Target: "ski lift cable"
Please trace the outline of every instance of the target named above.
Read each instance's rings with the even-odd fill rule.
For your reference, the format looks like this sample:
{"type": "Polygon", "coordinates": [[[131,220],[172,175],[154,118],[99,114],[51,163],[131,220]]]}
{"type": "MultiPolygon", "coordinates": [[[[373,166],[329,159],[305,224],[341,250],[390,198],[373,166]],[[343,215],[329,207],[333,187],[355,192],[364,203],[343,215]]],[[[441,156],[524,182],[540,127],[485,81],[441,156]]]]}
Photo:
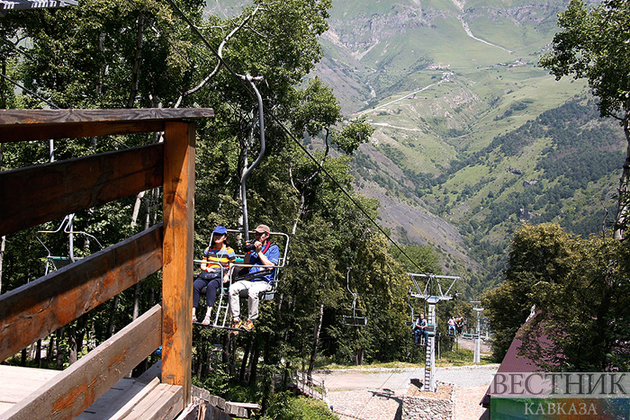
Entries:
{"type": "MultiPolygon", "coordinates": [[[[288,136],[319,168],[331,181],[370,222],[387,238],[389,242],[399,250],[414,266],[420,270],[418,265],[385,231],[351,195],[340,184],[315,158],[300,142],[280,120],[272,113],[271,117],[275,123],[279,125],[288,136]]],[[[173,0],[167,0],[178,14],[186,21],[192,31],[196,33],[201,40],[217,58],[220,62],[236,80],[238,80],[251,97],[258,99],[255,94],[249,88],[245,82],[249,76],[243,76],[234,71],[188,17],[173,0]]]]}
{"type": "Polygon", "coordinates": [[[35,92],[31,90],[30,90],[18,82],[17,82],[13,80],[7,76],[1,73],[0,72],[0,77],[1,77],[7,80],[28,93],[43,101],[49,105],[50,106],[56,109],[60,108],[50,100],[43,97],[35,92]]]}

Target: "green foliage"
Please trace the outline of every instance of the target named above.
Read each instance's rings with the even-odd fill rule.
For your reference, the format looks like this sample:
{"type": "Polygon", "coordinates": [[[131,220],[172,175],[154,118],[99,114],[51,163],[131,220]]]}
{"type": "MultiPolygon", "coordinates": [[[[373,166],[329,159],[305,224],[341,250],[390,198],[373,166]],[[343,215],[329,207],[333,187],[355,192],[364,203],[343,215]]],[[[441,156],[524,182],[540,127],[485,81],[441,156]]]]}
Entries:
{"type": "Polygon", "coordinates": [[[518,337],[524,341],[521,351],[544,370],[595,371],[615,369],[627,370],[630,357],[624,343],[627,339],[625,321],[629,313],[626,297],[630,289],[626,272],[628,259],[627,246],[611,238],[597,238],[583,239],[566,233],[559,225],[543,224],[536,226],[525,226],[517,232],[512,242],[506,280],[496,289],[484,295],[483,304],[495,335],[494,359],[501,360],[515,335],[530,315],[534,315],[518,337]]]}
{"type": "Polygon", "coordinates": [[[482,299],[482,306],[487,309],[484,313],[488,318],[495,336],[493,347],[493,355],[496,361],[502,360],[518,330],[528,317],[534,304],[532,300],[532,294],[538,282],[546,280],[552,281],[565,275],[573,268],[575,255],[571,245],[571,236],[565,233],[560,226],[553,224],[542,224],[534,226],[526,225],[516,233],[511,243],[507,269],[505,273],[505,281],[496,288],[486,293],[482,299]]]}
{"type": "Polygon", "coordinates": [[[566,11],[560,14],[558,23],[562,30],[553,38],[553,50],[542,57],[539,64],[547,68],[559,79],[564,76],[572,76],[576,78],[586,78],[593,90],[594,95],[600,99],[599,105],[602,116],[614,116],[621,112],[628,113],[627,95],[630,89],[627,73],[630,54],[626,45],[629,39],[630,9],[628,2],[617,0],[605,0],[595,7],[589,9],[582,0],[572,0],[566,11]]]}
{"type": "Polygon", "coordinates": [[[262,417],[261,420],[318,420],[323,419],[336,420],[337,416],[331,412],[324,402],[303,397],[295,397],[286,391],[285,393],[279,393],[275,395],[271,406],[267,415],[262,417]]]}

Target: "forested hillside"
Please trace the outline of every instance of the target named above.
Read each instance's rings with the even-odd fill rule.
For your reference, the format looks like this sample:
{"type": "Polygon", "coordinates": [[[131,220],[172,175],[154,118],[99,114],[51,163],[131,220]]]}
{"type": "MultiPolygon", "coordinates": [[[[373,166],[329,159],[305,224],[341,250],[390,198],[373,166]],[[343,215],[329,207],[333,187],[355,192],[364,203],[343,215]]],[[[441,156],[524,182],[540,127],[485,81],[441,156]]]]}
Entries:
{"type": "MultiPolygon", "coordinates": [[[[524,222],[557,222],[570,232],[585,236],[610,226],[615,203],[612,199],[624,159],[624,135],[614,120],[601,119],[584,81],[556,80],[537,64],[557,29],[555,15],[567,5],[566,0],[383,1],[340,0],[185,1],[88,0],[73,8],[11,12],[0,20],[4,43],[0,44],[0,108],[93,108],[210,107],[216,117],[199,125],[196,146],[195,251],[200,258],[216,225],[240,228],[243,221],[241,185],[244,169],[257,159],[261,146],[258,100],[253,87],[260,91],[264,112],[266,152],[246,183],[250,229],[262,222],[290,236],[289,263],[282,270],[275,300],[264,303],[253,333],[231,336],[220,330],[196,329],[193,373],[198,383],[220,394],[273,403],[272,383],[299,367],[311,372],[320,355],[339,363],[403,360],[421,362],[423,350],[412,345],[406,322],[410,315],[408,271],[462,276],[456,287],[463,300],[442,303],[439,316],[472,316],[470,300],[501,283],[512,238],[524,222]],[[365,329],[342,323],[352,302],[352,292],[369,320],[365,329]],[[248,391],[227,386],[231,377],[251,386],[248,391]]],[[[75,214],[70,228],[61,220],[2,238],[0,291],[12,290],[45,274],[51,268],[49,256],[83,257],[160,222],[161,191],[151,190],[125,201],[75,214]]],[[[63,367],[160,300],[157,274],[45,340],[47,366],[63,367]]],[[[0,151],[1,171],[158,142],[161,136],[128,136],[55,141],[51,151],[47,143],[9,144],[0,151]]],[[[11,362],[27,361],[26,352],[11,362]]],[[[520,314],[528,301],[518,301],[520,314]]]]}
{"type": "Polygon", "coordinates": [[[331,12],[331,29],[322,36],[325,55],[316,72],[332,85],[344,108],[355,115],[365,115],[376,128],[370,143],[361,146],[353,167],[361,193],[379,199],[381,220],[398,241],[428,244],[440,250],[442,267],[451,274],[467,273],[473,291],[487,290],[502,279],[506,249],[512,233],[523,222],[558,221],[570,231],[584,235],[596,233],[613,220],[604,216],[615,204],[613,197],[625,150],[623,132],[615,122],[601,120],[583,81],[556,80],[537,65],[540,55],[546,51],[556,29],[557,14],[567,6],[567,1],[456,2],[435,0],[421,3],[394,1],[378,5],[337,0],[331,12]]]}
{"type": "MultiPolygon", "coordinates": [[[[359,145],[367,143],[374,129],[363,118],[345,121],[332,91],[317,78],[305,79],[322,55],[318,37],[327,29],[329,1],[266,2],[246,8],[231,18],[204,14],[202,4],[94,0],[63,9],[15,11],[0,19],[0,28],[4,35],[0,108],[100,108],[213,107],[216,116],[198,124],[196,144],[195,253],[200,259],[216,225],[240,229],[243,218],[242,171],[259,157],[262,142],[256,88],[262,97],[266,140],[265,154],[247,179],[246,188],[250,229],[261,223],[290,236],[287,266],[281,270],[275,299],[261,304],[261,314],[251,334],[228,335],[225,330],[195,327],[193,373],[197,383],[224,397],[242,400],[244,392],[267,407],[286,395],[268,392],[278,375],[290,375],[297,367],[312,371],[321,354],[338,363],[365,363],[373,361],[422,361],[423,351],[413,345],[406,322],[409,318],[407,271],[439,273],[438,257],[432,249],[412,244],[394,249],[376,222],[379,204],[355,191],[351,165],[359,145]],[[343,324],[355,293],[357,307],[369,322],[361,329],[343,324]],[[234,379],[247,390],[228,385],[234,379]],[[347,279],[348,267],[353,267],[351,281],[347,279]]],[[[158,188],[105,206],[83,211],[49,223],[2,238],[0,285],[3,293],[29,283],[71,261],[82,258],[160,222],[162,195],[158,188]]],[[[159,272],[43,340],[41,353],[36,357],[26,350],[8,361],[59,369],[75,362],[88,348],[94,348],[161,299],[159,272]]],[[[2,143],[0,166],[2,171],[161,142],[160,133],[154,136],[134,135],[56,140],[52,143],[2,143]]],[[[455,302],[444,306],[444,315],[470,313],[470,304],[455,302]]],[[[2,199],[10,199],[10,192],[3,191],[2,199]]],[[[243,242],[232,244],[243,252],[243,242]]]]}

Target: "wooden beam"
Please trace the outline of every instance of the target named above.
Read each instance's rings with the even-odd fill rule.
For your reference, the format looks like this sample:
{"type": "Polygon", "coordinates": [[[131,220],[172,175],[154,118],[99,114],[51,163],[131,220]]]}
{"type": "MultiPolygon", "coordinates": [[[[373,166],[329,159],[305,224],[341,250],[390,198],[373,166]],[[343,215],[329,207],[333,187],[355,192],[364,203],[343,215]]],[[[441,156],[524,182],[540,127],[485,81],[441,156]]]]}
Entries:
{"type": "Polygon", "coordinates": [[[0,296],[0,362],[13,355],[33,342],[47,335],[70,322],[160,269],[162,265],[162,225],[157,225],[124,241],[96,253],[84,259],[0,296]]]}
{"type": "Polygon", "coordinates": [[[163,302],[164,313],[163,330],[163,351],[162,382],[174,385],[182,385],[184,392],[184,407],[191,402],[192,313],[193,249],[195,149],[195,123],[167,122],[165,130],[163,205],[164,230],[163,302]]]}
{"type": "Polygon", "coordinates": [[[3,414],[0,419],[22,420],[41,419],[52,419],[56,420],[73,419],[81,413],[143,360],[159,347],[161,336],[162,308],[158,304],[61,373],[3,414]]]}
{"type": "Polygon", "coordinates": [[[0,142],[11,142],[27,140],[43,140],[61,138],[87,137],[131,133],[164,131],[164,121],[170,120],[193,119],[211,117],[215,115],[212,109],[204,108],[174,109],[168,107],[158,109],[97,109],[87,110],[73,109],[51,110],[0,110],[0,142]]]}
{"type": "Polygon", "coordinates": [[[149,189],[161,186],[163,181],[163,143],[119,151],[111,152],[15,170],[0,172],[0,236],[28,228],[45,222],[63,217],[68,214],[99,205],[149,189]]]}

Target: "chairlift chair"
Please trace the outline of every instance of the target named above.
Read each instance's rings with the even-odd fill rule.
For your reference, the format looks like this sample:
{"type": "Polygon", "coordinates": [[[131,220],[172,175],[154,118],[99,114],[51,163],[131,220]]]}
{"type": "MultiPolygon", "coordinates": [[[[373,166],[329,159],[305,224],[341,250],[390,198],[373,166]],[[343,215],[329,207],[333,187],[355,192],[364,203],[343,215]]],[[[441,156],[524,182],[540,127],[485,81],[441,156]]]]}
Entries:
{"type": "Polygon", "coordinates": [[[352,306],[349,311],[352,315],[344,315],[342,321],[343,325],[352,326],[363,327],[367,325],[368,318],[364,316],[358,316],[357,313],[358,312],[362,314],[365,311],[356,308],[358,293],[354,293],[350,288],[349,281],[349,274],[353,267],[347,267],[347,289],[353,298],[352,306]]]}
{"type": "Polygon", "coordinates": [[[103,246],[96,237],[86,232],[74,230],[73,225],[74,214],[70,214],[65,216],[57,229],[53,231],[38,231],[39,234],[53,234],[62,232],[69,235],[69,256],[55,256],[45,244],[40,237],[36,235],[36,238],[45,249],[47,253],[46,262],[45,275],[49,274],[49,272],[58,270],[84,257],[74,257],[74,248],[72,239],[72,235],[79,234],[86,236],[94,240],[99,245],[100,249],[104,248],[103,246]]]}
{"type": "MultiPolygon", "coordinates": [[[[241,280],[249,280],[267,275],[273,271],[273,280],[271,283],[272,289],[261,293],[260,300],[273,300],[277,289],[279,269],[284,268],[286,264],[289,246],[289,235],[281,232],[271,232],[270,235],[284,238],[284,242],[278,264],[252,274],[238,275],[238,272],[242,269],[248,269],[254,266],[250,264],[244,264],[245,254],[236,254],[236,263],[234,263],[229,283],[223,285],[220,291],[217,295],[217,300],[215,303],[213,321],[208,327],[232,330],[234,329],[228,324],[229,314],[229,289],[232,283],[241,280]]],[[[229,235],[243,236],[244,232],[238,229],[227,229],[229,235]]],[[[201,264],[207,262],[203,260],[194,260],[194,264],[201,264]]],[[[241,297],[247,297],[246,290],[242,292],[241,297]]],[[[201,292],[205,294],[205,287],[201,292]]],[[[200,322],[195,324],[202,325],[200,322]]],[[[223,267],[221,275],[223,276],[223,267]]]]}

